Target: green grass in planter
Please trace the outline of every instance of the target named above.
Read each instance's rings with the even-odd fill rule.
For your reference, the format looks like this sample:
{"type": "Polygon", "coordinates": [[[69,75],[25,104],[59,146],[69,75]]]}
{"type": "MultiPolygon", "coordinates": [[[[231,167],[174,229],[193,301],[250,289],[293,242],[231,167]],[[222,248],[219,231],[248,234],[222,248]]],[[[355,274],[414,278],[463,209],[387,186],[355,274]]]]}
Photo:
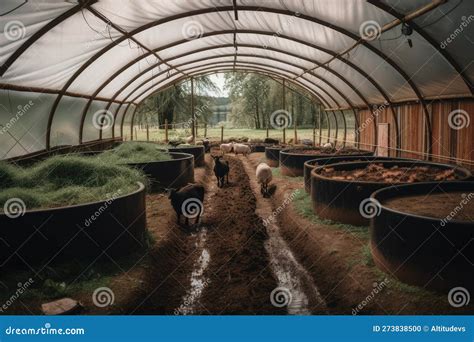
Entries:
{"type": "Polygon", "coordinates": [[[114,197],[118,197],[132,192],[137,189],[137,182],[147,183],[146,177],[139,171],[123,166],[108,164],[93,158],[74,156],[56,156],[26,168],[19,167],[4,163],[0,163],[1,184],[0,199],[0,210],[2,210],[6,201],[13,198],[19,198],[24,202],[28,210],[72,205],[105,200],[114,197]]]}
{"type": "Polygon", "coordinates": [[[144,163],[156,161],[164,161],[172,159],[170,155],[162,149],[167,149],[168,147],[151,143],[131,142],[121,144],[117,147],[111,150],[106,151],[94,157],[106,163],[118,164],[135,163],[144,163]]]}

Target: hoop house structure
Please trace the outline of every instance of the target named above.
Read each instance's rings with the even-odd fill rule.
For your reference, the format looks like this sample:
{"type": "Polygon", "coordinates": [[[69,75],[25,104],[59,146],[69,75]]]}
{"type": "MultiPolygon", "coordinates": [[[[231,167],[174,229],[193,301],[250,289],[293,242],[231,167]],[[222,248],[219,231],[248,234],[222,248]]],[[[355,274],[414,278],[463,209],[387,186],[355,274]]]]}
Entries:
{"type": "Polygon", "coordinates": [[[156,92],[193,76],[232,70],[246,70],[271,76],[299,86],[311,93],[315,101],[320,102],[332,117],[356,116],[359,145],[372,148],[382,143],[388,147],[391,155],[448,160],[472,164],[474,125],[470,123],[473,110],[474,48],[474,4],[470,1],[396,1],[297,0],[275,1],[225,0],[128,1],[124,0],[26,1],[6,0],[1,4],[0,73],[0,157],[6,159],[66,145],[76,145],[102,139],[131,137],[135,110],[143,100],[156,92]],[[107,120],[96,123],[97,113],[107,113],[107,120]]]}

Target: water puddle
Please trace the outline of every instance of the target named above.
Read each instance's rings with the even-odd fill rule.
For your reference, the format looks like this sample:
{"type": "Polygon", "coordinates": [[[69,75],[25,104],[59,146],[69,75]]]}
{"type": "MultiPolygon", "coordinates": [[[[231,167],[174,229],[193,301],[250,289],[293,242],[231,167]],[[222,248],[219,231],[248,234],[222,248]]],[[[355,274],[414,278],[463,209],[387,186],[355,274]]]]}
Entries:
{"type": "Polygon", "coordinates": [[[206,228],[202,228],[202,230],[195,235],[196,241],[196,249],[201,251],[198,258],[194,263],[190,281],[190,287],[183,297],[182,304],[175,311],[175,315],[189,315],[195,313],[196,305],[201,297],[204,290],[207,287],[209,280],[204,274],[210,262],[210,254],[205,245],[207,237],[207,232],[206,228]]]}
{"type": "Polygon", "coordinates": [[[264,244],[270,260],[270,266],[278,282],[278,286],[270,295],[270,300],[275,307],[287,307],[288,313],[292,315],[309,315],[312,313],[310,308],[314,308],[320,311],[325,311],[327,306],[318,289],[312,277],[304,267],[297,261],[285,240],[281,235],[280,230],[276,222],[267,218],[274,217],[272,208],[268,200],[261,197],[259,193],[260,188],[253,175],[255,171],[245,160],[243,163],[252,185],[252,189],[257,199],[257,207],[256,212],[263,221],[267,222],[266,228],[269,238],[264,244]]]}
{"type": "Polygon", "coordinates": [[[272,304],[276,306],[287,306],[288,313],[292,315],[311,315],[310,305],[322,309],[326,308],[326,305],[314,283],[313,279],[303,266],[296,260],[285,240],[281,237],[278,226],[270,222],[267,226],[267,231],[269,238],[264,244],[270,259],[270,266],[278,281],[278,286],[271,295],[272,304]]]}

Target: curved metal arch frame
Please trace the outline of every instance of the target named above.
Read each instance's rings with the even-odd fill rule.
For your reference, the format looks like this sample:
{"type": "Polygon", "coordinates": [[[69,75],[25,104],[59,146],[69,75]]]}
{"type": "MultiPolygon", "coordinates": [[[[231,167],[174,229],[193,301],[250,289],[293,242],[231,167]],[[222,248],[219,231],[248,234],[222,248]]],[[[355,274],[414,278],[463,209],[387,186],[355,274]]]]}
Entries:
{"type": "MultiPolygon", "coordinates": [[[[261,74],[271,74],[277,77],[282,78],[297,86],[298,86],[312,94],[316,97],[323,103],[327,106],[329,104],[322,97],[313,90],[308,88],[304,85],[296,81],[292,81],[291,79],[274,71],[257,67],[258,66],[251,66],[253,67],[248,67],[237,70],[242,71],[247,71],[257,72],[261,74]]],[[[172,86],[177,83],[187,79],[187,77],[182,77],[175,80],[171,83],[161,87],[157,90],[153,91],[153,93],[167,88],[172,86]]],[[[214,69],[219,68],[219,71],[225,70],[217,66],[212,66],[204,69],[198,70],[200,71],[209,72],[208,69],[214,69]]],[[[121,126],[121,134],[123,137],[123,124],[125,119],[123,116],[121,126]]],[[[117,110],[114,116],[116,118],[121,107],[121,104],[117,109],[117,110]]],[[[229,68],[224,71],[232,71],[236,68],[229,68]]],[[[125,114],[127,111],[129,106],[128,104],[125,110],[125,114]]],[[[143,99],[144,100],[152,94],[143,99]]]]}
{"type": "MultiPolygon", "coordinates": [[[[318,99],[322,103],[326,106],[328,106],[328,103],[319,93],[296,81],[292,81],[288,76],[280,74],[276,71],[270,69],[266,69],[262,67],[249,64],[248,66],[243,66],[239,65],[235,67],[233,63],[225,62],[230,64],[226,66],[221,66],[215,65],[202,68],[203,66],[191,68],[194,69],[192,73],[193,77],[207,73],[211,72],[222,71],[224,70],[229,71],[238,70],[247,72],[248,70],[262,74],[272,74],[277,77],[284,79],[289,82],[296,85],[309,92],[318,99]]],[[[161,91],[170,87],[177,83],[178,83],[187,79],[187,77],[180,77],[167,84],[161,86],[157,85],[152,86],[141,94],[136,97],[137,99],[152,88],[159,86],[158,90],[154,90],[141,101],[138,103],[140,104],[147,98],[156,92],[161,91]]],[[[123,130],[124,118],[122,118],[121,129],[121,133],[123,130]]]]}
{"type": "MultiPolygon", "coordinates": [[[[238,56],[245,57],[250,57],[270,59],[283,64],[286,64],[299,69],[304,70],[302,66],[284,61],[276,58],[261,55],[241,54],[238,56]]],[[[234,54],[226,54],[222,55],[210,56],[203,58],[176,65],[174,67],[179,67],[207,60],[215,59],[217,58],[234,57],[234,54]]],[[[344,97],[343,93],[338,90],[333,84],[322,77],[317,75],[309,74],[318,79],[319,79],[326,84],[335,91],[353,108],[354,106],[349,99],[344,97]]],[[[157,74],[145,80],[127,95],[127,99],[130,96],[144,85],[149,82],[155,78],[160,76],[170,71],[172,69],[167,69],[161,71],[157,74]]],[[[82,114],[80,126],[80,143],[82,140],[82,133],[87,112],[93,100],[91,99],[84,108],[82,114]]],[[[370,106],[368,102],[362,94],[356,90],[355,92],[362,100],[368,106],[370,106]]],[[[150,71],[151,66],[140,73],[141,74],[150,71]]],[[[353,85],[349,83],[348,86],[353,89],[355,89],[353,85]]],[[[181,57],[179,56],[173,58],[173,59],[181,57]]],[[[305,80],[309,82],[306,78],[302,78],[305,80]]],[[[162,65],[161,63],[157,65],[162,65]]],[[[330,98],[334,101],[332,97],[330,98]]]]}
{"type": "MultiPolygon", "coordinates": [[[[255,55],[241,54],[238,56],[245,57],[251,57],[274,60],[281,63],[290,65],[290,66],[304,70],[304,68],[295,64],[283,61],[275,58],[263,56],[255,55]]],[[[341,92],[330,83],[323,78],[317,75],[311,75],[320,80],[324,82],[336,91],[353,110],[354,106],[350,100],[341,92]]],[[[228,57],[234,57],[233,53],[226,55],[222,55],[205,58],[192,61],[185,64],[191,64],[203,60],[208,60],[217,58],[228,57]]],[[[154,75],[137,86],[127,97],[134,93],[144,85],[160,75],[154,75]]],[[[340,105],[338,101],[324,89],[316,85],[313,85],[325,93],[334,102],[340,107],[340,105]]],[[[335,141],[339,140],[338,139],[338,123],[335,111],[331,111],[335,117],[336,135],[335,141]]],[[[234,60],[234,65],[240,64],[240,63],[256,65],[265,66],[264,64],[256,63],[250,63],[241,61],[238,64],[238,61],[234,60]]],[[[195,68],[209,65],[216,65],[216,63],[211,63],[198,66],[195,68]]],[[[343,121],[345,126],[345,115],[341,110],[340,112],[343,117],[343,121]]],[[[369,104],[362,95],[362,99],[368,106],[369,104]]],[[[224,61],[220,63],[229,63],[232,61],[224,61]]],[[[303,79],[312,84],[314,83],[304,78],[303,79]]],[[[289,73],[295,75],[294,73],[287,71],[289,73]]],[[[142,96],[143,94],[142,92],[138,97],[142,96]]],[[[155,84],[158,85],[162,82],[155,84]]],[[[183,65],[177,65],[179,67],[183,65]]],[[[185,69],[186,72],[189,69],[185,69]]],[[[272,68],[277,68],[273,66],[272,68]]]]}
{"type": "MultiPolygon", "coordinates": [[[[401,140],[396,113],[393,108],[393,104],[384,90],[373,78],[351,62],[331,51],[310,43],[286,36],[280,35],[279,38],[287,39],[294,42],[319,50],[331,55],[358,72],[361,76],[369,81],[380,93],[385,100],[385,102],[389,105],[395,127],[397,147],[399,149],[401,140]]],[[[341,79],[357,93],[359,97],[363,98],[363,96],[359,93],[355,87],[351,86],[347,80],[334,70],[318,62],[290,53],[287,51],[266,47],[268,48],[259,47],[261,48],[286,54],[312,62],[329,71],[341,79]]],[[[138,61],[152,54],[148,53],[128,63],[120,69],[98,88],[94,94],[96,95],[110,82],[116,77],[138,61]]],[[[263,35],[274,35],[273,33],[264,31],[237,30],[235,33],[239,33],[263,35]]],[[[233,34],[234,30],[229,30],[225,31],[216,31],[204,34],[203,37],[207,37],[217,35],[233,34]]],[[[126,87],[135,81],[141,74],[138,74],[130,80],[117,92],[113,95],[112,100],[116,98],[126,87]]],[[[188,40],[183,40],[152,50],[153,51],[163,50],[188,42],[188,40]]],[[[196,52],[205,51],[208,49],[218,48],[214,46],[195,50],[196,52]]],[[[154,68],[154,65],[142,71],[144,73],[154,68]]],[[[254,45],[248,44],[238,44],[241,46],[254,47],[254,45]]],[[[234,44],[226,44],[219,47],[228,46],[234,46],[234,44]]],[[[371,109],[367,101],[365,101],[368,109],[371,109]]],[[[374,122],[378,119],[373,114],[374,122]]],[[[155,65],[157,66],[164,64],[160,62],[155,65]]],[[[184,55],[182,55],[173,58],[178,58],[184,55]]],[[[106,109],[110,107],[109,105],[106,109]]]]}
{"type": "MultiPolygon", "coordinates": [[[[339,57],[339,59],[358,71],[362,77],[368,80],[381,94],[389,105],[391,105],[391,101],[379,84],[363,71],[349,61],[344,60],[343,58],[339,57]]],[[[239,44],[239,46],[254,48],[266,49],[284,54],[287,54],[317,64],[319,63],[303,57],[290,53],[286,51],[273,48],[266,48],[249,44],[239,44]]],[[[115,93],[112,99],[114,99],[127,87],[137,79],[142,74],[149,71],[157,66],[162,65],[162,63],[156,63],[143,71],[143,72],[137,75],[130,80],[119,90],[115,93]]],[[[335,75],[339,78],[355,92],[360,98],[364,100],[364,96],[349,82],[341,75],[334,70],[333,70],[322,65],[321,66],[335,75]]],[[[96,92],[96,94],[108,84],[112,79],[132,65],[135,64],[138,59],[136,59],[129,63],[116,72],[113,77],[108,80],[101,85],[96,92]]],[[[234,46],[232,43],[223,45],[208,47],[195,50],[191,53],[197,52],[196,53],[212,49],[216,49],[220,47],[229,47],[234,46]]],[[[220,32],[217,34],[227,34],[232,32],[220,32]]],[[[183,54],[172,58],[178,58],[188,54],[183,54]]],[[[357,121],[357,114],[353,108],[353,111],[357,121]]],[[[395,114],[392,107],[390,107],[392,111],[392,115],[395,116],[395,114]]],[[[270,35],[272,33],[265,32],[258,32],[270,35]]],[[[365,101],[366,106],[369,108],[368,101],[365,101]]],[[[178,45],[182,42],[180,42],[172,45],[178,45]]],[[[335,54],[329,51],[325,51],[331,54],[335,54]]],[[[396,130],[398,139],[398,127],[396,130]]],[[[394,119],[395,124],[397,125],[396,119],[394,119]]],[[[106,109],[110,107],[109,103],[106,109]]],[[[171,46],[167,46],[164,48],[168,48],[171,46]]],[[[208,35],[215,35],[212,33],[208,35]]],[[[148,55],[144,55],[143,58],[148,55]]],[[[258,34],[253,32],[251,33],[258,34]]]]}
{"type": "MultiPolygon", "coordinates": [[[[328,108],[329,106],[328,102],[317,92],[313,89],[311,89],[306,86],[298,81],[294,81],[290,82],[306,90],[312,94],[317,95],[318,99],[324,103],[328,108]]],[[[260,67],[260,71],[271,72],[280,77],[290,81],[291,80],[287,76],[283,75],[277,71],[261,68],[260,67]]],[[[136,99],[140,97],[150,89],[157,86],[157,84],[150,86],[147,90],[136,96],[136,99]]],[[[186,76],[179,78],[172,82],[182,81],[189,77],[186,76]]],[[[114,114],[114,118],[116,118],[121,107],[121,104],[117,109],[116,113],[114,114]]],[[[217,67],[216,63],[213,63],[211,67],[206,69],[211,69],[217,67]]],[[[204,67],[201,64],[200,66],[196,66],[189,69],[195,69],[204,67]]],[[[289,74],[294,75],[294,73],[289,72],[285,70],[281,69],[283,71],[289,74]]],[[[122,131],[123,129],[121,127],[121,134],[123,135],[122,131]]],[[[173,76],[180,73],[176,73],[171,76],[173,76]]],[[[259,69],[255,65],[254,68],[259,69]]],[[[156,77],[160,76],[157,73],[156,77]]],[[[167,72],[166,70],[161,73],[167,72]]],[[[168,86],[167,83],[164,87],[168,86]]],[[[229,63],[228,61],[224,63],[229,63]]],[[[122,122],[125,119],[123,118],[122,122]]],[[[131,94],[127,95],[130,96],[131,94]]],[[[123,122],[122,125],[123,127],[123,122]]]]}
{"type": "Polygon", "coordinates": [[[38,40],[52,29],[85,8],[86,8],[97,2],[99,0],[79,0],[77,5],[71,8],[49,22],[42,27],[37,31],[21,45],[14,52],[0,67],[0,77],[4,75],[11,65],[13,65],[18,58],[31,46],[38,40]]]}
{"type": "MultiPolygon", "coordinates": [[[[222,72],[235,71],[239,71],[255,73],[264,75],[268,77],[273,78],[265,71],[253,70],[251,69],[256,67],[244,68],[235,68],[234,65],[229,65],[227,69],[222,69],[210,71],[199,71],[194,74],[193,72],[193,77],[200,76],[222,72]]],[[[151,96],[156,93],[164,90],[186,79],[186,77],[181,77],[166,85],[159,88],[155,90],[138,103],[137,107],[144,101],[151,96]]],[[[311,93],[321,102],[327,106],[327,103],[321,98],[313,93],[313,91],[299,84],[293,80],[284,77],[287,82],[293,83],[297,86],[301,87],[305,90],[311,93]]],[[[328,125],[328,136],[331,130],[328,115],[326,111],[324,111],[325,116],[326,114],[328,125]]],[[[133,130],[134,117],[136,112],[134,112],[131,121],[131,130],[133,130]]],[[[274,77],[282,78],[282,76],[278,74],[274,73],[274,77]]],[[[123,129],[124,117],[122,123],[121,132],[123,129]]],[[[356,119],[356,128],[358,127],[357,118],[356,119]]],[[[291,89],[296,92],[298,91],[291,89]]],[[[125,112],[128,110],[126,108],[125,112]]],[[[345,126],[345,130],[347,129],[345,126]]],[[[346,131],[345,134],[346,137],[346,131]]],[[[329,136],[328,139],[329,142],[329,136]]]]}
{"type": "MultiPolygon", "coordinates": [[[[448,53],[445,49],[441,49],[439,43],[436,42],[434,38],[413,21],[410,22],[410,27],[416,32],[424,39],[441,55],[445,58],[445,59],[451,66],[460,76],[470,91],[472,96],[474,93],[474,87],[472,82],[469,78],[465,73],[463,69],[457,62],[450,53],[448,53]]],[[[400,20],[404,19],[404,15],[393,8],[393,7],[386,4],[382,3],[378,0],[367,0],[368,3],[389,14],[400,20]]]]}
{"type": "MultiPolygon", "coordinates": [[[[287,80],[291,79],[278,72],[278,67],[275,72],[275,67],[268,67],[264,64],[246,63],[241,62],[235,64],[228,61],[224,61],[220,63],[210,63],[212,64],[197,66],[185,70],[195,72],[218,68],[223,67],[228,67],[237,66],[245,68],[246,67],[253,68],[259,70],[268,72],[272,72],[287,80]],[[227,63],[229,64],[224,66],[218,65],[223,63],[227,63]]],[[[292,82],[296,84],[311,92],[314,95],[322,102],[328,107],[328,101],[323,97],[315,90],[311,90],[303,84],[300,84],[297,80],[292,82]]],[[[160,83],[151,86],[135,97],[136,100],[141,97],[152,89],[160,86],[160,83]]],[[[184,76],[162,86],[159,88],[163,88],[176,83],[184,80],[189,77],[184,76]]],[[[281,69],[279,70],[291,75],[296,75],[294,73],[281,69]]],[[[331,99],[331,95],[326,92],[326,93],[331,99]]],[[[338,103],[334,98],[333,100],[336,104],[338,103]]],[[[122,121],[122,127],[123,125],[124,117],[122,121]]],[[[176,72],[173,76],[178,74],[176,72]]],[[[148,94],[145,98],[149,97],[148,94]]],[[[325,91],[323,88],[321,91],[325,91]]]]}
{"type": "MultiPolygon", "coordinates": [[[[354,106],[350,100],[341,92],[327,81],[323,79],[317,75],[311,74],[312,76],[322,80],[336,91],[351,107],[357,121],[357,115],[354,109],[354,106]]],[[[342,77],[338,77],[343,81],[364,101],[368,108],[371,108],[368,102],[365,98],[352,84],[347,81],[342,77]]],[[[133,90],[132,93],[138,89],[144,84],[148,82],[153,78],[161,75],[170,70],[165,70],[145,81],[133,90]]],[[[113,98],[115,98],[124,88],[128,86],[128,83],[132,83],[138,76],[136,76],[131,80],[116,93],[113,98]]],[[[285,61],[277,60],[279,62],[303,69],[302,67],[285,61]]],[[[198,60],[196,60],[185,63],[186,64],[191,64],[201,60],[212,59],[209,57],[198,60]]],[[[217,58],[224,57],[227,55],[221,55],[217,56],[213,56],[212,58],[217,58]]],[[[143,73],[148,72],[153,66],[143,71],[143,73]]],[[[255,55],[247,55],[253,57],[259,57],[261,56],[255,55]]],[[[376,128],[374,125],[374,134],[377,134],[376,128]]],[[[339,75],[336,71],[332,72],[337,76],[339,75]]],[[[312,83],[312,82],[304,78],[302,78],[306,81],[312,83]]],[[[381,94],[386,96],[381,89],[381,94]]],[[[195,51],[201,51],[204,49],[199,49],[195,51]]],[[[180,64],[179,67],[185,64],[180,64]]],[[[130,94],[125,97],[128,98],[130,94]]],[[[330,98],[334,101],[336,99],[330,98]]],[[[269,58],[267,57],[260,57],[263,58],[269,58]]],[[[276,48],[272,50],[277,50],[276,48]]],[[[345,122],[345,116],[344,119],[345,122]]]]}
{"type": "MultiPolygon", "coordinates": [[[[295,64],[289,63],[285,63],[284,61],[274,58],[264,56],[256,55],[240,54],[239,57],[252,57],[260,59],[266,59],[273,60],[277,62],[291,66],[295,68],[303,70],[303,67],[295,64]]],[[[317,79],[321,81],[339,94],[349,106],[353,106],[352,102],[346,98],[344,94],[328,81],[321,77],[316,75],[312,75],[317,79]]],[[[228,55],[223,55],[208,57],[201,59],[195,60],[191,62],[188,62],[182,65],[192,64],[203,61],[215,59],[220,58],[233,57],[233,54],[226,54],[228,55]]],[[[143,82],[134,89],[128,96],[132,95],[141,88],[148,83],[154,79],[158,77],[158,75],[154,75],[143,82]]],[[[320,88],[323,92],[324,91],[339,107],[340,105],[331,95],[320,88]]],[[[303,78],[307,82],[313,83],[309,79],[303,78]]],[[[244,63],[247,63],[247,61],[240,61],[244,63]]],[[[274,68],[279,69],[278,67],[272,66],[274,68]]],[[[205,63],[200,65],[206,65],[205,63]]]]}
{"type": "MultiPolygon", "coordinates": [[[[262,63],[241,61],[237,61],[238,64],[247,65],[251,65],[255,66],[268,68],[268,70],[272,70],[277,72],[277,73],[281,72],[285,72],[288,74],[295,75],[295,73],[291,72],[279,67],[271,66],[262,63]]],[[[319,86],[310,80],[304,79],[304,81],[313,85],[322,92],[338,106],[340,107],[340,103],[325,89],[319,86]]],[[[222,62],[217,62],[205,64],[193,67],[186,69],[186,71],[207,66],[216,66],[222,64],[229,63],[233,63],[230,61],[220,61],[222,62]]],[[[167,80],[163,80],[155,84],[152,85],[139,94],[134,97],[135,101],[136,100],[141,97],[148,92],[153,88],[161,84],[167,80]]],[[[342,98],[344,99],[344,95],[341,93],[342,98]]],[[[128,95],[130,96],[136,92],[134,92],[128,95]]],[[[351,102],[348,102],[349,107],[351,104],[351,102]]]]}
{"type": "MultiPolygon", "coordinates": [[[[314,85],[314,87],[318,88],[331,98],[331,99],[339,108],[340,106],[338,101],[330,95],[327,91],[312,82],[312,81],[304,79],[309,83],[314,85]]],[[[336,88],[333,89],[344,99],[354,112],[354,115],[356,115],[354,107],[351,101],[341,92],[336,88]]],[[[149,90],[165,81],[160,82],[160,83],[153,85],[146,90],[135,97],[134,101],[136,100],[149,90]]],[[[137,87],[127,97],[134,93],[137,89],[141,88],[143,84],[147,83],[154,78],[160,75],[156,75],[143,83],[137,87]]],[[[338,139],[338,124],[335,112],[331,111],[335,117],[336,135],[336,142],[338,139]]],[[[344,117],[343,121],[345,127],[346,125],[345,114],[340,110],[342,116],[344,117]]],[[[267,66],[259,63],[255,63],[239,62],[246,64],[254,64],[263,66],[267,66]]],[[[293,73],[276,67],[272,67],[286,72],[290,74],[297,75],[293,73]]],[[[374,133],[376,136],[377,132],[374,125],[374,133]]],[[[220,63],[227,63],[231,61],[224,61],[220,63]]],[[[216,56],[213,58],[219,58],[223,56],[216,56]]],[[[211,65],[216,65],[216,63],[212,63],[211,65]]],[[[196,68],[203,66],[196,66],[196,68]]],[[[233,62],[236,64],[236,61],[233,62]]]]}
{"type": "MultiPolygon", "coordinates": [[[[134,35],[147,29],[164,23],[186,17],[218,11],[235,11],[236,6],[225,6],[221,7],[216,7],[212,9],[207,8],[180,14],[165,18],[152,22],[146,24],[124,35],[113,43],[103,48],[82,65],[66,83],[54,103],[48,119],[46,139],[46,148],[50,149],[51,129],[52,119],[59,103],[64,93],[79,75],[90,65],[102,56],[106,52],[114,46],[124,40],[134,36],[134,35]]],[[[360,44],[376,54],[395,69],[406,81],[411,87],[417,96],[422,106],[425,117],[425,122],[428,133],[428,143],[425,147],[428,153],[431,151],[431,122],[429,113],[426,104],[419,90],[416,85],[401,68],[401,67],[392,60],[381,51],[364,41],[360,44]]],[[[360,37],[340,27],[331,24],[323,20],[302,14],[296,18],[319,24],[334,30],[357,41],[360,40],[360,37]]],[[[250,11],[256,11],[288,15],[294,16],[295,13],[290,11],[270,8],[250,6],[237,6],[237,10],[250,11]]]]}

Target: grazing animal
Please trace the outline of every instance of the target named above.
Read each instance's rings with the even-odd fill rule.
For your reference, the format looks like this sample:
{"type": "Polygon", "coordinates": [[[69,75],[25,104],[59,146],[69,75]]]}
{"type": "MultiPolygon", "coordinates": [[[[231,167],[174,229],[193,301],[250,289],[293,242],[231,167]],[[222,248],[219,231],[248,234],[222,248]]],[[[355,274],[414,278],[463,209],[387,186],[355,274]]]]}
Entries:
{"type": "Polygon", "coordinates": [[[333,144],[329,142],[327,144],[326,142],[323,146],[323,148],[333,148],[333,144]]]}
{"type": "Polygon", "coordinates": [[[178,147],[177,146],[182,144],[185,142],[181,140],[171,140],[173,141],[169,141],[168,144],[174,147],[178,147]]]}
{"type": "Polygon", "coordinates": [[[265,163],[261,163],[257,166],[256,173],[256,177],[258,182],[261,186],[261,192],[264,197],[269,197],[269,190],[268,186],[272,179],[272,171],[269,165],[265,163]]]}
{"type": "Polygon", "coordinates": [[[189,184],[179,190],[173,189],[169,189],[169,198],[172,206],[175,211],[177,216],[177,221],[179,225],[182,214],[185,218],[185,223],[188,227],[190,217],[191,218],[195,218],[195,224],[199,223],[203,210],[203,206],[205,190],[202,185],[194,184],[189,184]]]}
{"type": "Polygon", "coordinates": [[[269,138],[265,138],[264,141],[264,143],[270,144],[274,144],[276,145],[280,143],[278,139],[269,138]]]}
{"type": "Polygon", "coordinates": [[[237,156],[237,154],[241,154],[245,156],[246,156],[251,153],[251,149],[250,146],[242,144],[234,144],[234,152],[237,156]]]}
{"type": "Polygon", "coordinates": [[[223,188],[225,181],[228,185],[229,182],[228,177],[230,168],[228,162],[224,160],[220,160],[221,156],[213,156],[214,162],[215,162],[214,169],[214,173],[217,179],[217,186],[223,188]]]}
{"type": "Polygon", "coordinates": [[[186,138],[186,142],[189,144],[190,144],[194,141],[194,137],[192,136],[190,136],[186,138]]]}
{"type": "Polygon", "coordinates": [[[223,154],[229,153],[233,151],[234,144],[232,141],[231,143],[225,144],[221,144],[220,146],[220,150],[221,150],[223,154]]]}
{"type": "Polygon", "coordinates": [[[308,146],[312,146],[313,145],[313,141],[310,139],[302,139],[301,142],[301,144],[308,146]]]}

